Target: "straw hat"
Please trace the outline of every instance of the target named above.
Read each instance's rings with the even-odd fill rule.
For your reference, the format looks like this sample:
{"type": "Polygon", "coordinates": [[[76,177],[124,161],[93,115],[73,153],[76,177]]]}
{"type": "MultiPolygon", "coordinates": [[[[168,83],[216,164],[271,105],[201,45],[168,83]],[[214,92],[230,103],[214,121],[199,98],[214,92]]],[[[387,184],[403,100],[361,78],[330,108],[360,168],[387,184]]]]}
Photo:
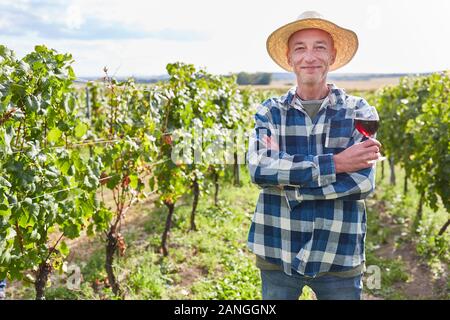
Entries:
{"type": "Polygon", "coordinates": [[[279,28],[270,35],[267,40],[267,50],[272,59],[281,67],[287,71],[292,72],[292,68],[289,64],[287,59],[288,41],[291,35],[300,30],[314,28],[323,30],[329,33],[333,39],[337,53],[335,61],[330,67],[330,71],[335,70],[347,64],[354,56],[358,48],[358,38],[355,32],[341,27],[323,18],[323,16],[317,12],[313,11],[306,11],[300,15],[296,21],[287,24],[279,28]]]}

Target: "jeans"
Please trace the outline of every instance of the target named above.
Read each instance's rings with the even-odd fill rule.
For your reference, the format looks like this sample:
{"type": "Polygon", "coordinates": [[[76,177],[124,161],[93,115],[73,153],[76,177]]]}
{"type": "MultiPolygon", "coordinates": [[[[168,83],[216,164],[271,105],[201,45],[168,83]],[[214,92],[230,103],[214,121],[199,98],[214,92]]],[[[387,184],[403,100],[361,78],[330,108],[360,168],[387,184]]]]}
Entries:
{"type": "Polygon", "coordinates": [[[262,296],[263,300],[297,300],[301,294],[304,286],[306,285],[314,291],[318,300],[361,300],[363,284],[362,283],[362,274],[351,278],[347,278],[325,275],[315,278],[305,277],[297,273],[293,272],[292,276],[287,275],[283,271],[273,270],[261,270],[262,288],[262,296]]]}
{"type": "Polygon", "coordinates": [[[5,288],[6,290],[6,280],[4,279],[2,280],[0,280],[0,300],[4,300],[6,297],[5,288]]]}

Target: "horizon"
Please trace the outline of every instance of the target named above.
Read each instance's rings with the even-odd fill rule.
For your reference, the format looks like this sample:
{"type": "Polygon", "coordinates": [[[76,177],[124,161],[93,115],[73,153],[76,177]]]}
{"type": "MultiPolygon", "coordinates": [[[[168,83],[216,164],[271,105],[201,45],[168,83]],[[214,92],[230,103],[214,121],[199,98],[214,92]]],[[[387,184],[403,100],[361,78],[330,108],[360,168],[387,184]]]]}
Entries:
{"type": "MultiPolygon", "coordinates": [[[[355,72],[334,72],[328,73],[328,77],[356,76],[377,76],[381,77],[386,76],[396,76],[419,75],[425,75],[435,73],[445,72],[449,70],[436,70],[438,71],[418,72],[413,72],[403,73],[399,72],[387,73],[377,73],[355,72]]],[[[160,78],[170,76],[166,73],[162,74],[137,75],[121,76],[116,76],[110,75],[110,77],[121,78],[138,78],[149,79],[160,78]]],[[[269,72],[258,71],[254,72],[246,72],[252,74],[259,73],[269,73],[273,76],[274,75],[282,75],[295,77],[294,73],[284,72],[269,72]]],[[[79,79],[84,78],[90,79],[95,78],[103,78],[104,75],[100,76],[90,75],[81,75],[76,77],[79,79]]],[[[225,76],[238,74],[239,72],[223,74],[216,74],[225,76]]],[[[240,71],[245,72],[247,71],[240,71]]]]}

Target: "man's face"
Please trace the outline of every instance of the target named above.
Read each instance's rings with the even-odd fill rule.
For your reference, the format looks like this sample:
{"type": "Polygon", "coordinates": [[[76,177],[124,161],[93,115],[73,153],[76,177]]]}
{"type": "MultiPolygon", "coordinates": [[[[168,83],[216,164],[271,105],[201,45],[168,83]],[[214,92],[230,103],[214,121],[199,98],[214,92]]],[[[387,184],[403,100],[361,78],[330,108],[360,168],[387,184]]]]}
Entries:
{"type": "Polygon", "coordinates": [[[287,54],[289,63],[293,68],[294,72],[301,83],[309,85],[319,84],[325,79],[331,64],[334,63],[336,53],[331,36],[325,31],[317,29],[305,29],[294,33],[290,38],[288,44],[288,52],[287,54]]]}

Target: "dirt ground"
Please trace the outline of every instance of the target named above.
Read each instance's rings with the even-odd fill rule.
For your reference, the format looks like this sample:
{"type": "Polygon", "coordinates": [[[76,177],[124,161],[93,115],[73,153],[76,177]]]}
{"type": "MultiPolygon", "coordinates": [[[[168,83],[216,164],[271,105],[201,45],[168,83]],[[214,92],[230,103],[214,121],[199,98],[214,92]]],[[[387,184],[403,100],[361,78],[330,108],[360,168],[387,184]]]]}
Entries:
{"type": "Polygon", "coordinates": [[[448,268],[444,264],[444,269],[441,275],[436,277],[430,268],[422,258],[416,253],[416,244],[409,240],[396,245],[396,241],[401,233],[399,226],[392,221],[389,217],[383,216],[382,218],[386,228],[394,230],[387,240],[387,243],[381,246],[374,252],[377,256],[389,259],[401,259],[405,264],[406,271],[409,277],[408,281],[394,284],[394,290],[402,293],[407,298],[413,300],[439,299],[441,297],[445,297],[448,277],[448,268]]]}
{"type": "MultiPolygon", "coordinates": [[[[386,243],[378,248],[375,252],[376,256],[391,259],[399,258],[405,263],[406,271],[409,277],[408,282],[401,282],[394,284],[394,289],[402,294],[405,298],[413,300],[430,299],[442,299],[446,294],[448,272],[447,268],[440,277],[436,278],[430,269],[421,258],[417,255],[414,243],[406,241],[397,247],[396,240],[401,232],[400,228],[391,219],[380,212],[385,227],[393,230],[386,243]]],[[[155,196],[151,196],[145,201],[137,204],[128,211],[123,223],[122,233],[137,231],[143,232],[143,226],[150,216],[141,214],[143,208],[150,209],[154,207],[155,196]]],[[[79,261],[87,260],[92,253],[103,245],[98,237],[91,238],[84,236],[74,240],[67,240],[67,243],[71,250],[68,261],[78,260],[79,261]]],[[[197,269],[195,270],[185,270],[182,284],[187,286],[204,275],[204,270],[197,269]]],[[[18,282],[14,281],[7,286],[12,299],[21,299],[14,293],[19,290],[22,285],[18,282]]],[[[382,300],[384,299],[366,292],[362,295],[364,300],[382,300]]]]}

